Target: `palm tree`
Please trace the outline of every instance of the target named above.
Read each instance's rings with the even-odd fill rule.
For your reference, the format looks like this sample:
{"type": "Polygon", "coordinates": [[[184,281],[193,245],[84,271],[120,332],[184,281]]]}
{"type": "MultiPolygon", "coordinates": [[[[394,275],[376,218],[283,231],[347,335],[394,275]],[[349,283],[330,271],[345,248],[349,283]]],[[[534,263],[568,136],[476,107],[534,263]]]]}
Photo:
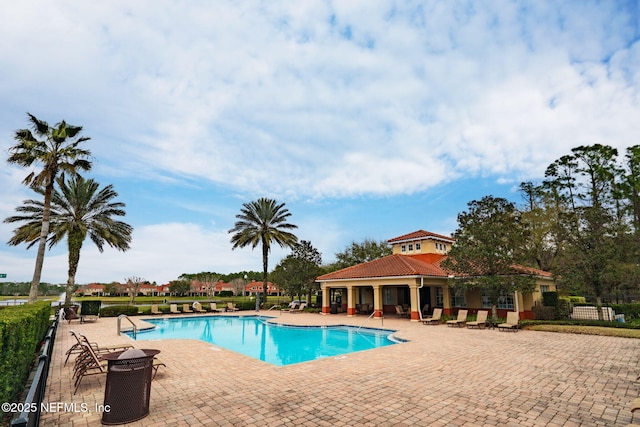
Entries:
{"type": "Polygon", "coordinates": [[[59,172],[74,175],[81,171],[87,171],[91,169],[90,151],[80,148],[80,144],[91,139],[80,135],[83,127],[68,125],[64,120],[52,127],[27,112],[32,129],[20,129],[15,132],[14,138],[18,143],[9,148],[9,156],[6,162],[28,168],[34,165],[42,165],[40,172],[32,171],[22,182],[35,189],[44,188],[44,197],[42,221],[38,243],[39,243],[35,267],[29,295],[29,302],[36,302],[44,259],[47,236],[49,232],[50,208],[54,184],[59,172]]]}
{"type": "MultiPolygon", "coordinates": [[[[68,245],[68,254],[69,264],[65,303],[69,304],[75,283],[75,279],[80,257],[80,252],[84,241],[88,235],[102,253],[105,243],[122,251],[128,250],[133,228],[124,222],[114,220],[113,217],[125,216],[124,203],[112,201],[118,196],[111,184],[99,190],[100,185],[92,179],[86,180],[77,174],[68,183],[60,176],[57,181],[60,191],[53,189],[50,213],[50,232],[47,239],[50,248],[57,244],[66,236],[68,245]]],[[[25,200],[24,205],[15,209],[23,214],[7,218],[4,222],[9,223],[23,222],[24,224],[14,230],[14,234],[8,244],[13,245],[28,243],[28,249],[37,243],[41,234],[44,203],[38,200],[25,200]]],[[[45,193],[42,189],[36,189],[39,194],[45,193]]]]}
{"type": "MultiPolygon", "coordinates": [[[[285,222],[291,213],[284,207],[284,203],[278,204],[274,199],[261,198],[256,201],[244,203],[240,214],[236,215],[237,221],[229,233],[234,233],[231,239],[233,249],[245,247],[249,245],[254,249],[259,243],[262,247],[263,263],[263,290],[265,294],[265,302],[267,293],[268,257],[272,241],[283,247],[293,248],[297,243],[297,236],[285,230],[294,229],[298,226],[285,222]]],[[[256,300],[256,311],[259,311],[260,301],[260,296],[258,292],[256,300]]]]}

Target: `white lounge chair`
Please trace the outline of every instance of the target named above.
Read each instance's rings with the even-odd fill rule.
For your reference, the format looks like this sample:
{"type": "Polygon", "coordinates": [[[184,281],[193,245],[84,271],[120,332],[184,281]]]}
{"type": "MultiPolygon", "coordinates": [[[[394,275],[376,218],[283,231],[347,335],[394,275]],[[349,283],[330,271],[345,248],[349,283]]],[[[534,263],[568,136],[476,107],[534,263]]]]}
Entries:
{"type": "Polygon", "coordinates": [[[518,330],[519,324],[519,313],[517,312],[508,312],[507,315],[506,322],[498,325],[499,332],[500,331],[507,330],[511,330],[515,332],[518,330]]]}

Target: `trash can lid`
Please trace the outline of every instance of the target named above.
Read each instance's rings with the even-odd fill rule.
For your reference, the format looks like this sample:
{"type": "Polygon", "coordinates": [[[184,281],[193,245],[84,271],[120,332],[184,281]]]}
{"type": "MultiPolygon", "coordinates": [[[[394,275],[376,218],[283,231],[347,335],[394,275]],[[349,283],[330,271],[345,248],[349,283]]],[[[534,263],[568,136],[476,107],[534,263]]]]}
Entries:
{"type": "Polygon", "coordinates": [[[118,357],[119,360],[124,359],[136,358],[140,358],[147,357],[147,355],[143,350],[134,348],[131,348],[121,353],[118,357]]]}

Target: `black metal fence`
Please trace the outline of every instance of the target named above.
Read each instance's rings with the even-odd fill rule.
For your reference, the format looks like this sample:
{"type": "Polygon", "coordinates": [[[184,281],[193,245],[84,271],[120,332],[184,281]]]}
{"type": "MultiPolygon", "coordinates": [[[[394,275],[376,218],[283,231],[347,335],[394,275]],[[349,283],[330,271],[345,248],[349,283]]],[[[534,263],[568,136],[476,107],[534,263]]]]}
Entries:
{"type": "Polygon", "coordinates": [[[48,330],[44,340],[40,355],[39,354],[35,375],[32,382],[23,405],[23,410],[18,417],[11,421],[11,427],[35,427],[39,425],[42,401],[44,396],[52,352],[54,345],[59,316],[57,315],[48,330]]]}

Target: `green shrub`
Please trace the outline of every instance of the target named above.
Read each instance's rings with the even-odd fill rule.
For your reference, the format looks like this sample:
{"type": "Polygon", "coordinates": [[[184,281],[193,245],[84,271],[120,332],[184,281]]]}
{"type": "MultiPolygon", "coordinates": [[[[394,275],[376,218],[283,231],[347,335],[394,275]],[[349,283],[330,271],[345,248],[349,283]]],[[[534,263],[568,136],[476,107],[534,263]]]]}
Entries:
{"type": "Polygon", "coordinates": [[[122,314],[124,314],[129,316],[133,316],[138,315],[138,309],[136,306],[122,305],[116,306],[110,306],[104,307],[100,309],[100,317],[116,317],[122,314]]]}
{"type": "Polygon", "coordinates": [[[550,292],[543,292],[542,294],[543,306],[550,307],[557,307],[558,305],[558,293],[554,291],[550,292]]]}
{"type": "Polygon", "coordinates": [[[571,308],[572,304],[570,299],[566,297],[560,297],[558,301],[558,305],[556,314],[558,319],[568,319],[571,312],[571,308]]]}
{"type": "Polygon", "coordinates": [[[556,320],[556,308],[548,306],[534,306],[532,309],[535,315],[535,320],[556,320]]]}
{"type": "Polygon", "coordinates": [[[23,389],[30,370],[31,365],[35,358],[40,343],[44,337],[50,324],[50,301],[41,301],[32,304],[10,307],[0,311],[0,402],[12,402],[23,389]]]}
{"type": "Polygon", "coordinates": [[[635,319],[640,319],[640,304],[636,303],[634,304],[612,304],[611,306],[613,310],[614,310],[616,314],[624,314],[626,322],[631,321],[635,319]]]}
{"type": "MultiPolygon", "coordinates": [[[[236,308],[240,309],[241,310],[255,310],[255,300],[253,301],[242,301],[238,303],[235,303],[236,308]]],[[[261,303],[264,304],[264,302],[261,303]]]]}

